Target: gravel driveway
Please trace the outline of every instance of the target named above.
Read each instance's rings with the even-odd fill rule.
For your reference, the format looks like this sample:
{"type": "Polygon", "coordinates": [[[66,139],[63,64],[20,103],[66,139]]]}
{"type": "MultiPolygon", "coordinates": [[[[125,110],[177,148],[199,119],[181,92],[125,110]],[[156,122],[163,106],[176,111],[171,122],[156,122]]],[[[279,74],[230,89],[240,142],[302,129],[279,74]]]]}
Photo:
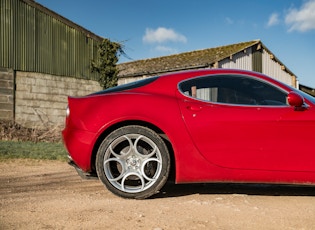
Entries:
{"type": "Polygon", "coordinates": [[[83,180],[76,174],[75,170],[63,162],[51,161],[17,160],[0,161],[0,229],[116,229],[147,229],[155,230],[198,229],[287,229],[315,229],[315,187],[297,187],[262,185],[201,184],[179,185],[167,184],[161,193],[151,199],[143,200],[128,200],[117,197],[108,192],[99,180],[83,180]]]}

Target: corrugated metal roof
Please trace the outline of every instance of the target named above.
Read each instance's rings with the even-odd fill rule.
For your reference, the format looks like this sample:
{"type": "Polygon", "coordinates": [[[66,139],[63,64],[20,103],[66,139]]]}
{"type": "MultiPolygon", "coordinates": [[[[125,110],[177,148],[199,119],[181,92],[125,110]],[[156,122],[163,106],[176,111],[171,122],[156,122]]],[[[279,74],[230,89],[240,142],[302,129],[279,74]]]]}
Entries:
{"type": "Polygon", "coordinates": [[[261,43],[260,39],[251,41],[239,43],[207,49],[199,50],[155,58],[141,60],[123,63],[117,65],[119,69],[119,77],[127,77],[143,75],[151,75],[155,74],[175,71],[187,69],[192,69],[210,67],[215,63],[221,60],[237,53],[247,48],[255,45],[261,43]]]}

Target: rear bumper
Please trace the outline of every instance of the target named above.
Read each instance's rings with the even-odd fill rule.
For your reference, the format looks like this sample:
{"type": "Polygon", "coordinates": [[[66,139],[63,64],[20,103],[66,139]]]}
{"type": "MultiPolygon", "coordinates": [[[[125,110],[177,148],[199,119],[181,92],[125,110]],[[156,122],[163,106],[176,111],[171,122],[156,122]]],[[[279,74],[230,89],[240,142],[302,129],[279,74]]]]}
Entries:
{"type": "Polygon", "coordinates": [[[72,159],[70,155],[68,155],[68,164],[73,167],[74,167],[78,174],[82,179],[98,179],[98,177],[96,173],[92,172],[85,172],[80,169],[75,163],[72,159]]]}
{"type": "Polygon", "coordinates": [[[63,142],[69,154],[70,158],[70,162],[73,162],[76,166],[76,167],[85,172],[87,172],[91,171],[92,165],[91,167],[91,162],[93,147],[95,139],[95,133],[77,129],[73,129],[66,127],[62,132],[63,142]]]}

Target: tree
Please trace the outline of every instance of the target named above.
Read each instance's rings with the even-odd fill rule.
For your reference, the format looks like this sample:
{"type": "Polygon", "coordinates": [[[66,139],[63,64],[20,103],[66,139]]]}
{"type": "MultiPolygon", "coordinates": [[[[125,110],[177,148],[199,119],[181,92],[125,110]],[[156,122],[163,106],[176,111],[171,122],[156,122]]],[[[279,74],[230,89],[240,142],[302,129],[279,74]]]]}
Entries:
{"type": "Polygon", "coordinates": [[[115,42],[111,42],[109,39],[105,39],[99,44],[98,49],[98,59],[95,61],[91,61],[91,71],[99,73],[99,78],[98,80],[100,84],[104,89],[115,86],[117,85],[118,79],[117,74],[118,76],[118,69],[116,68],[116,64],[118,61],[118,57],[122,54],[124,54],[121,44],[115,42]]]}

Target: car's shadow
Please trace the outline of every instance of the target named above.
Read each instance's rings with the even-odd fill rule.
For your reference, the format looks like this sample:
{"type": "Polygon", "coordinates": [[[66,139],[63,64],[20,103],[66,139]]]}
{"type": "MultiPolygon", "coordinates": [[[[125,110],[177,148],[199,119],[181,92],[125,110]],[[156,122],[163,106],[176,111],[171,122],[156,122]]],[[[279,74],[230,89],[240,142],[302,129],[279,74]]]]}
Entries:
{"type": "Polygon", "coordinates": [[[250,184],[220,183],[198,184],[175,184],[172,182],[167,182],[165,186],[161,189],[160,193],[156,194],[151,198],[164,198],[185,196],[189,195],[198,194],[239,194],[250,195],[273,196],[315,196],[315,186],[284,185],[264,184],[250,184]]]}

